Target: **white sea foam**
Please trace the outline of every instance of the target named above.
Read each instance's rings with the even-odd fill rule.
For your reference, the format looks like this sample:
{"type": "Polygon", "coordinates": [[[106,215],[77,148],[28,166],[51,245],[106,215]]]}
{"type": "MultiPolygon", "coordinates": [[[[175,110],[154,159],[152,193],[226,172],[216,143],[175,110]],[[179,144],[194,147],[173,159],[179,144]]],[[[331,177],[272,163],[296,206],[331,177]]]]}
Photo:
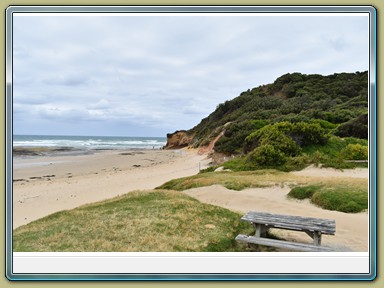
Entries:
{"type": "Polygon", "coordinates": [[[113,137],[99,136],[95,137],[83,136],[44,136],[22,135],[15,135],[13,138],[13,146],[16,147],[69,147],[77,149],[150,149],[158,149],[162,147],[166,144],[166,138],[144,137],[113,137]]]}

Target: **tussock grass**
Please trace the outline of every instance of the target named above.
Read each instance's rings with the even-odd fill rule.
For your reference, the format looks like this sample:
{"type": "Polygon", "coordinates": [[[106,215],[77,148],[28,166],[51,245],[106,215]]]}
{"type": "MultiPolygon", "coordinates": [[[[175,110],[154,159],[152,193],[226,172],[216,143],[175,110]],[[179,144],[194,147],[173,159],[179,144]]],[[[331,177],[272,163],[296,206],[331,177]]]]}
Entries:
{"type": "Polygon", "coordinates": [[[226,209],[202,203],[186,195],[173,191],[160,191],[133,192],[109,200],[87,205],[71,210],[59,212],[15,229],[13,235],[13,251],[34,251],[38,252],[51,251],[84,252],[111,251],[115,252],[130,251],[134,252],[219,251],[244,251],[248,249],[234,240],[238,233],[251,234],[253,229],[248,223],[240,221],[241,215],[226,209]]]}
{"type": "Polygon", "coordinates": [[[349,213],[357,213],[366,210],[368,207],[368,194],[367,187],[356,185],[331,185],[328,183],[324,185],[311,185],[294,187],[287,195],[289,198],[302,199],[309,199],[314,204],[325,209],[349,213]]]}
{"type": "Polygon", "coordinates": [[[181,191],[193,188],[213,185],[217,184],[233,190],[241,190],[247,188],[258,188],[274,186],[276,185],[293,187],[287,196],[291,198],[302,199],[308,198],[314,204],[328,210],[335,210],[343,212],[352,213],[360,212],[368,208],[368,183],[366,179],[342,177],[334,178],[328,178],[312,176],[299,176],[289,173],[273,170],[255,170],[257,171],[227,172],[208,172],[189,177],[181,178],[172,180],[158,187],[160,189],[168,189],[181,191]]]}
{"type": "Polygon", "coordinates": [[[299,186],[295,187],[289,192],[287,196],[290,198],[300,199],[301,200],[309,198],[310,199],[316,191],[317,192],[321,187],[322,186],[314,185],[309,185],[307,186],[299,186]]]}
{"type": "Polygon", "coordinates": [[[214,185],[217,184],[232,190],[242,190],[246,188],[260,188],[273,186],[277,183],[292,182],[298,179],[293,175],[275,170],[257,170],[255,171],[229,172],[208,172],[187,177],[171,180],[156,188],[157,189],[164,189],[180,191],[195,188],[214,185]]]}

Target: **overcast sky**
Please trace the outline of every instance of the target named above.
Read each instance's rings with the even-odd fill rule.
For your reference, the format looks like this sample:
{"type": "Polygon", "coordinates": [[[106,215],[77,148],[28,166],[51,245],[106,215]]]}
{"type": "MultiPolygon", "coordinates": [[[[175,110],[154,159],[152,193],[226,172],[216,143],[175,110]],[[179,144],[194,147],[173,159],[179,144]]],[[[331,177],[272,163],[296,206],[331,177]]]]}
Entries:
{"type": "Polygon", "coordinates": [[[100,16],[96,17],[72,16],[13,16],[13,116],[14,134],[83,135],[114,136],[163,136],[176,130],[192,128],[213,111],[217,105],[238,96],[242,91],[273,82],[276,78],[286,73],[299,72],[307,74],[313,73],[327,75],[340,72],[368,71],[368,18],[355,16],[284,17],[280,16],[235,17],[215,16],[120,16],[100,16]]]}

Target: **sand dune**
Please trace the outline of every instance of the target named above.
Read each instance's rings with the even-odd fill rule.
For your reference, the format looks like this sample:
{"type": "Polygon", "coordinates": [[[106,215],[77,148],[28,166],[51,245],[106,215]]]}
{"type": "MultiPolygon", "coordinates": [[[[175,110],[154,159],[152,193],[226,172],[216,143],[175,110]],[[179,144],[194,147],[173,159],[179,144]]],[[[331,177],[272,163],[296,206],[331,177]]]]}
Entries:
{"type": "MultiPolygon", "coordinates": [[[[161,150],[106,151],[88,155],[82,155],[14,158],[13,213],[13,227],[15,228],[55,212],[106,199],[135,190],[152,189],[172,179],[193,175],[203,168],[207,167],[209,161],[205,155],[199,155],[196,150],[183,149],[170,151],[161,150]]],[[[336,219],[336,236],[323,236],[323,244],[331,246],[340,251],[368,251],[368,212],[351,214],[321,209],[313,205],[307,200],[302,201],[287,199],[286,195],[289,191],[289,187],[276,186],[267,188],[246,189],[242,191],[233,191],[217,185],[184,191],[189,195],[201,201],[244,213],[250,210],[263,211],[273,213],[297,215],[332,219],[336,219]]],[[[368,178],[368,169],[339,170],[310,167],[301,171],[291,173],[300,176],[368,178]]],[[[310,238],[304,233],[275,230],[276,235],[296,241],[312,242],[310,238]]]]}
{"type": "MultiPolygon", "coordinates": [[[[221,185],[214,185],[209,187],[195,188],[184,192],[202,202],[220,206],[232,210],[245,213],[251,210],[255,211],[319,218],[332,219],[336,220],[336,235],[323,235],[322,244],[333,247],[337,251],[357,251],[361,252],[368,251],[368,216],[367,212],[354,214],[325,210],[310,203],[309,200],[291,200],[286,197],[291,188],[278,186],[263,188],[259,188],[245,189],[240,191],[229,190],[221,185]]],[[[298,241],[311,243],[312,239],[304,233],[298,232],[274,229],[273,231],[276,235],[292,241],[298,241]]]]}

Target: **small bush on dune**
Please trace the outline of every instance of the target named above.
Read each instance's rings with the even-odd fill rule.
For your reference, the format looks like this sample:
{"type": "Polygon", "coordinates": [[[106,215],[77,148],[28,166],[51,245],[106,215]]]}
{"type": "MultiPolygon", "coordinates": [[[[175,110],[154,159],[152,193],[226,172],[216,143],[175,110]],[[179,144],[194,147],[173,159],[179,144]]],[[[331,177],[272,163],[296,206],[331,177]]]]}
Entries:
{"type": "Polygon", "coordinates": [[[367,146],[363,146],[359,144],[349,144],[339,153],[341,154],[343,158],[351,160],[367,160],[368,158],[368,148],[367,146]]]}
{"type": "Polygon", "coordinates": [[[368,208],[368,195],[367,191],[360,190],[352,187],[329,187],[321,185],[309,185],[307,186],[303,186],[295,187],[288,193],[288,197],[302,200],[303,199],[309,199],[314,204],[324,209],[338,211],[348,213],[357,213],[363,211],[368,208]]]}
{"type": "Polygon", "coordinates": [[[277,149],[273,146],[269,144],[267,144],[259,147],[249,154],[247,158],[248,162],[255,163],[261,166],[277,166],[282,164],[286,161],[286,157],[283,152],[277,149]]]}
{"type": "Polygon", "coordinates": [[[254,149],[247,157],[248,162],[257,164],[257,165],[262,167],[269,166],[280,166],[285,164],[289,158],[291,160],[289,165],[280,169],[284,170],[291,170],[298,166],[305,167],[307,161],[302,158],[299,162],[295,164],[294,158],[302,153],[302,147],[310,145],[322,145],[327,142],[328,138],[326,131],[317,123],[313,123],[299,122],[295,123],[285,122],[279,122],[279,123],[268,125],[249,135],[245,140],[245,151],[249,151],[250,149],[254,149]]]}
{"type": "Polygon", "coordinates": [[[368,193],[359,191],[348,191],[344,189],[339,189],[319,191],[312,196],[311,202],[325,209],[330,210],[334,210],[347,213],[357,213],[362,211],[368,208],[368,193]]]}
{"type": "Polygon", "coordinates": [[[314,194],[316,192],[321,188],[321,186],[311,185],[307,186],[301,186],[295,187],[288,193],[288,197],[302,200],[303,199],[310,199],[314,194]]]}

